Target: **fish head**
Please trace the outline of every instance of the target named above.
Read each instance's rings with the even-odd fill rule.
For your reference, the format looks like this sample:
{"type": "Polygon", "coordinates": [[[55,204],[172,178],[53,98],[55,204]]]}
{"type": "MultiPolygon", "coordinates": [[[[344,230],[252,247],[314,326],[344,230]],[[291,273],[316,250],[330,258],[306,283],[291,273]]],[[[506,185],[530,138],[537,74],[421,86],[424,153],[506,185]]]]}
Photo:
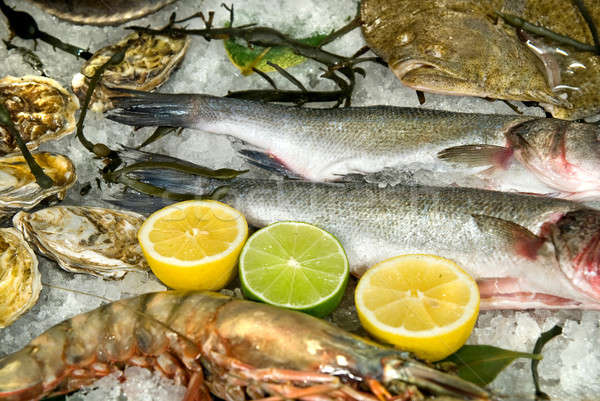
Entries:
{"type": "Polygon", "coordinates": [[[582,209],[566,213],[551,229],[550,236],[555,248],[558,262],[562,271],[575,287],[596,300],[600,300],[600,211],[589,209],[582,209]]]}
{"type": "Polygon", "coordinates": [[[548,185],[576,199],[589,198],[600,196],[600,128],[592,124],[583,124],[554,119],[538,119],[525,122],[511,129],[507,135],[509,145],[515,152],[515,157],[524,165],[537,175],[539,179],[548,185]]]}

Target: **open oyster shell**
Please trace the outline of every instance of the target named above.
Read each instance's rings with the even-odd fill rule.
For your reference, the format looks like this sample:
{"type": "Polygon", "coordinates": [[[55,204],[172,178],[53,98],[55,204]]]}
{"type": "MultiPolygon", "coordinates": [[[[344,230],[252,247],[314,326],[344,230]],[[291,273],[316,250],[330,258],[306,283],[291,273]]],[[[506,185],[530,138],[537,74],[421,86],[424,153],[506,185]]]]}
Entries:
{"type": "Polygon", "coordinates": [[[67,190],[76,182],[76,175],[74,166],[71,160],[63,155],[46,152],[33,153],[33,157],[47,175],[51,178],[55,185],[47,189],[42,188],[38,185],[23,156],[6,156],[0,158],[0,217],[13,214],[20,209],[30,209],[46,198],[54,195],[59,199],[63,199],[67,190]]]}
{"type": "Polygon", "coordinates": [[[15,321],[20,316],[32,307],[38,300],[41,288],[41,277],[38,267],[38,261],[34,252],[23,238],[21,233],[13,228],[0,228],[0,328],[6,327],[15,321]]]}
{"type": "Polygon", "coordinates": [[[35,246],[40,253],[56,261],[66,271],[89,274],[106,278],[120,279],[129,271],[148,269],[136,236],[139,228],[143,222],[144,216],[135,213],[94,207],[58,206],[40,210],[33,213],[20,212],[13,217],[13,225],[22,232],[26,240],[35,246]]]}
{"type": "Polygon", "coordinates": [[[84,64],[80,72],[73,77],[72,84],[73,92],[83,101],[88,88],[88,77],[92,77],[98,68],[104,64],[116,53],[127,47],[124,59],[121,63],[106,69],[92,96],[89,108],[97,112],[101,112],[113,108],[108,97],[115,94],[114,88],[150,91],[162,85],[169,77],[172,72],[182,61],[189,45],[191,39],[187,36],[155,35],[134,32],[126,37],[116,44],[105,47],[94,53],[93,57],[84,64]]]}
{"type": "MultiPolygon", "coordinates": [[[[46,141],[60,138],[73,132],[76,126],[75,113],[79,107],[78,99],[67,91],[56,81],[52,79],[38,76],[26,76],[20,77],[6,76],[0,80],[0,102],[4,102],[10,113],[12,119],[27,145],[29,149],[33,150],[46,141]]],[[[11,134],[4,127],[0,127],[0,156],[18,152],[18,147],[11,134]]]]}

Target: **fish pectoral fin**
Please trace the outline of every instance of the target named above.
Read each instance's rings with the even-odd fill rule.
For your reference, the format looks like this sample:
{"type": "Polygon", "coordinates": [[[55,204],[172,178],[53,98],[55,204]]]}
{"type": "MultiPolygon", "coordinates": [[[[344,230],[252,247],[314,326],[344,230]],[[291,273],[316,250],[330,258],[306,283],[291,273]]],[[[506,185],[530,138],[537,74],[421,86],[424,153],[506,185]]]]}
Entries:
{"type": "Polygon", "coordinates": [[[515,253],[527,259],[534,260],[537,258],[538,252],[541,247],[545,243],[545,239],[538,236],[533,233],[526,228],[516,223],[495,217],[486,215],[472,214],[472,216],[481,231],[491,234],[504,240],[507,245],[513,249],[515,253]]]}
{"type": "Polygon", "coordinates": [[[513,154],[513,150],[511,148],[494,145],[478,144],[471,144],[469,145],[464,145],[448,148],[438,152],[437,157],[442,160],[452,163],[467,165],[471,167],[488,166],[503,168],[507,167],[513,154]]]}
{"type": "Polygon", "coordinates": [[[303,178],[287,168],[282,162],[272,155],[262,151],[250,149],[241,149],[237,152],[246,159],[251,164],[268,171],[283,175],[289,178],[296,179],[303,178]]]}

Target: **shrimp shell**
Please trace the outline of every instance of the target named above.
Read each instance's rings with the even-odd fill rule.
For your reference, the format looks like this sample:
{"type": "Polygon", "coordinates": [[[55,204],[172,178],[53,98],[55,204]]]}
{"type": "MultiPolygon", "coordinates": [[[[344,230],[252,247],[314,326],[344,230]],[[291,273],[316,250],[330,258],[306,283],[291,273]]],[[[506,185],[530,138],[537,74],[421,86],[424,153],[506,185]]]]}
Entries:
{"type": "Polygon", "coordinates": [[[228,401],[236,401],[265,396],[271,401],[281,401],[294,398],[309,401],[350,400],[371,401],[392,399],[390,392],[400,395],[399,399],[411,400],[426,396],[447,396],[465,400],[490,400],[490,395],[486,391],[453,375],[441,372],[411,358],[409,354],[354,336],[322,320],[300,313],[208,292],[165,291],[114,302],[60,323],[33,340],[24,349],[0,359],[0,400],[23,400],[70,392],[128,364],[157,369],[177,382],[187,386],[186,400],[209,400],[209,392],[228,401]]]}

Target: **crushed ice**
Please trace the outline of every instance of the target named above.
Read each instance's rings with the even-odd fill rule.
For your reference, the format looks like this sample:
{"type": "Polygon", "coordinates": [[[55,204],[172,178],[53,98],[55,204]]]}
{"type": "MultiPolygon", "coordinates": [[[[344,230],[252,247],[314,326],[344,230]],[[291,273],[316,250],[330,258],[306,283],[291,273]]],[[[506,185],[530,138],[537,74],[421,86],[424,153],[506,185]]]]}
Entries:
{"type": "MultiPolygon", "coordinates": [[[[469,343],[489,344],[529,352],[540,333],[559,323],[564,324],[564,334],[547,344],[539,370],[543,389],[556,400],[588,400],[600,393],[600,353],[596,344],[600,335],[599,311],[541,311],[525,312],[482,312],[469,343]]],[[[65,319],[97,307],[105,302],[165,288],[153,276],[142,273],[128,274],[123,281],[106,281],[89,276],[68,274],[51,262],[40,257],[40,268],[45,285],[37,305],[13,325],[0,331],[0,356],[15,351],[51,326],[65,319]]],[[[235,24],[254,22],[284,30],[298,37],[307,36],[317,31],[328,32],[345,24],[355,15],[359,0],[248,0],[235,2],[235,24]]],[[[207,41],[195,36],[182,66],[160,90],[164,92],[201,92],[223,96],[229,90],[268,87],[258,75],[244,77],[229,61],[219,40],[207,41]]],[[[132,367],[125,371],[126,380],[113,374],[102,379],[91,387],[71,396],[69,400],[181,400],[185,389],[143,369],[132,367]]],[[[211,167],[246,168],[225,137],[207,135],[186,129],[181,136],[164,138],[149,146],[147,150],[166,153],[211,167]]],[[[94,50],[117,41],[128,33],[123,27],[102,28],[72,25],[45,14],[29,3],[17,0],[7,0],[7,4],[30,13],[37,19],[40,28],[76,45],[94,50]]],[[[355,106],[382,104],[419,107],[415,92],[403,86],[388,69],[377,65],[364,65],[368,76],[358,80],[353,102],[355,106]]],[[[41,149],[66,152],[76,164],[80,182],[70,192],[66,202],[91,205],[103,205],[101,200],[107,191],[120,190],[96,184],[100,164],[91,158],[74,137],[70,136],[55,144],[47,144],[41,149]],[[83,197],[78,192],[89,182],[93,189],[83,197]]],[[[110,146],[139,144],[153,131],[149,128],[136,131],[109,121],[94,113],[88,113],[85,134],[95,142],[104,142],[110,146]]],[[[511,108],[501,101],[491,102],[482,99],[426,94],[425,107],[456,111],[513,114],[511,108]]],[[[174,10],[182,17],[201,11],[216,10],[216,26],[228,22],[229,15],[221,6],[222,0],[181,0],[154,15],[134,22],[138,25],[163,25],[174,10]]],[[[495,392],[532,399],[533,390],[529,361],[519,360],[503,372],[490,386],[495,392]]],[[[69,55],[54,50],[45,43],[38,43],[37,52],[50,76],[69,88],[73,74],[78,73],[82,62],[69,55]]],[[[36,74],[17,53],[0,46],[0,72],[2,76],[36,74]]],[[[320,72],[318,63],[310,61],[289,70],[312,88],[326,89],[328,84],[318,79],[320,72]]],[[[351,300],[348,296],[330,320],[349,330],[360,331],[351,300]]],[[[365,44],[358,30],[327,46],[332,51],[350,55],[365,44]]],[[[426,173],[401,177],[408,182],[433,182],[426,173]]],[[[544,116],[541,108],[518,106],[523,113],[544,116]]],[[[288,88],[291,84],[276,76],[279,87],[288,88]]],[[[14,44],[31,48],[33,44],[16,39],[14,44]]],[[[0,26],[0,37],[9,37],[3,22],[0,26]]],[[[201,27],[195,20],[189,27],[201,27]]]]}

